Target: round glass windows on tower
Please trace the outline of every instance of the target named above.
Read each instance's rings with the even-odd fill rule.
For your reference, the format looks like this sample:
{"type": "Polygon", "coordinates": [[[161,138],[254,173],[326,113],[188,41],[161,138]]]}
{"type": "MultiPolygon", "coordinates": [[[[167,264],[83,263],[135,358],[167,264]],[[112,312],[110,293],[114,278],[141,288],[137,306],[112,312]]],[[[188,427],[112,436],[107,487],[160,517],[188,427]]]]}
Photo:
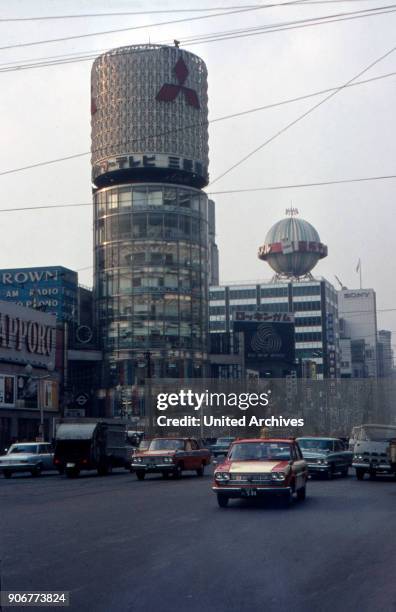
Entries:
{"type": "Polygon", "coordinates": [[[140,184],[102,189],[95,194],[95,256],[97,308],[104,350],[118,360],[127,352],[129,356],[150,350],[159,356],[152,359],[161,376],[168,376],[166,358],[169,351],[176,352],[179,364],[171,367],[171,374],[180,373],[180,360],[190,362],[183,366],[183,377],[192,368],[193,362],[199,364],[206,359],[207,325],[208,225],[206,195],[195,189],[179,186],[140,184]]]}

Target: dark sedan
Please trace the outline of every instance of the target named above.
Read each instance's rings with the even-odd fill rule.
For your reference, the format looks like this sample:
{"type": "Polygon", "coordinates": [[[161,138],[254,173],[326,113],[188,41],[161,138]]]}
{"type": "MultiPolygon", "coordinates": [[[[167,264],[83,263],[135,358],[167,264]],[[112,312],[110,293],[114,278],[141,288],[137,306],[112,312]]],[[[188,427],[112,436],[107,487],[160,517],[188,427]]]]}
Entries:
{"type": "Polygon", "coordinates": [[[347,476],[349,468],[352,464],[353,453],[347,449],[343,441],[337,438],[319,437],[305,437],[297,439],[304,458],[307,462],[310,475],[322,475],[330,479],[335,475],[347,476]]]}
{"type": "Polygon", "coordinates": [[[232,443],[233,441],[234,443],[235,438],[231,437],[221,437],[217,439],[216,443],[210,446],[210,450],[214,457],[216,457],[220,455],[227,455],[229,449],[232,443]]]}

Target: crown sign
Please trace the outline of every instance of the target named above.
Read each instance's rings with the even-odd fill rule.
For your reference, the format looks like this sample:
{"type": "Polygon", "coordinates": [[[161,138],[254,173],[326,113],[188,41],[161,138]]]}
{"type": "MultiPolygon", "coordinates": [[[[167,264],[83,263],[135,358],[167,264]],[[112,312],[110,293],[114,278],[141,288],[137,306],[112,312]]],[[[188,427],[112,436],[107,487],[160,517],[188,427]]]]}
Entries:
{"type": "Polygon", "coordinates": [[[195,90],[185,87],[184,84],[189,73],[188,69],[183,59],[180,57],[175,66],[174,71],[178,84],[165,83],[161,88],[156,97],[157,101],[174,101],[178,96],[182,92],[187,103],[189,105],[199,109],[200,107],[198,96],[195,90]]]}

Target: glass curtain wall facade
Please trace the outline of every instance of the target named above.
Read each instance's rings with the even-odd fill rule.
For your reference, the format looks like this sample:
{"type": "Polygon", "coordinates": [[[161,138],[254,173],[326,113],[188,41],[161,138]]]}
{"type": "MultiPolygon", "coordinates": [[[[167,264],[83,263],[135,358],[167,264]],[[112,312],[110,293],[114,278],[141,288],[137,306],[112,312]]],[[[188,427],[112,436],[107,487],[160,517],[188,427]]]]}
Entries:
{"type": "MultiPolygon", "coordinates": [[[[119,375],[120,363],[124,363],[128,372],[126,384],[135,384],[146,355],[150,352],[151,376],[168,377],[194,377],[204,375],[204,367],[207,360],[208,260],[208,197],[200,190],[189,187],[151,182],[124,184],[97,190],[94,195],[95,227],[95,258],[97,318],[107,362],[119,375]]],[[[113,387],[111,379],[108,384],[113,387]]]]}
{"type": "Polygon", "coordinates": [[[269,312],[293,312],[295,317],[295,349],[296,359],[302,362],[307,361],[315,363],[315,375],[316,379],[329,378],[336,378],[340,377],[339,362],[339,340],[337,291],[327,280],[314,280],[310,281],[291,281],[287,283],[247,285],[210,287],[209,316],[210,333],[231,333],[236,311],[254,312],[258,311],[269,312]]]}

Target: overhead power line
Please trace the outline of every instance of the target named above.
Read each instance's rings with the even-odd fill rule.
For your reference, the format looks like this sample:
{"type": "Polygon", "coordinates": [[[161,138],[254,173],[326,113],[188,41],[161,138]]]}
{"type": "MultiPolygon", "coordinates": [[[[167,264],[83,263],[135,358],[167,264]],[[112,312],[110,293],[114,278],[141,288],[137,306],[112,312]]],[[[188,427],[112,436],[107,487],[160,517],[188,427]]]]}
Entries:
{"type": "Polygon", "coordinates": [[[215,178],[210,184],[211,185],[223,178],[273,141],[288,130],[336,95],[361,76],[373,67],[392,54],[396,50],[396,46],[391,49],[372,62],[344,84],[328,95],[323,99],[311,107],[306,111],[300,115],[258,146],[230,167],[215,178]]]}
{"type": "MultiPolygon", "coordinates": [[[[99,13],[89,13],[58,15],[50,15],[23,17],[12,17],[0,18],[0,23],[5,22],[20,22],[73,19],[127,16],[139,16],[161,14],[194,13],[234,10],[239,9],[271,8],[294,5],[295,4],[307,5],[311,4],[310,0],[296,0],[295,2],[291,1],[284,2],[272,3],[266,5],[258,4],[249,4],[226,6],[222,6],[194,8],[165,9],[134,11],[105,12],[99,13]]],[[[331,2],[343,2],[370,1],[372,0],[331,0],[331,2]]],[[[328,4],[330,0],[315,0],[314,4],[328,4]]]]}
{"type": "MultiPolygon", "coordinates": [[[[92,13],[36,16],[24,17],[18,17],[0,18],[0,22],[19,22],[34,21],[57,20],[87,18],[129,16],[139,16],[161,14],[196,13],[233,10],[240,9],[272,8],[275,7],[289,6],[295,4],[310,4],[309,0],[298,0],[294,2],[289,1],[281,3],[273,3],[265,5],[259,4],[247,4],[239,5],[193,8],[165,9],[134,11],[122,11],[114,12],[92,13]]],[[[314,3],[319,3],[327,4],[329,0],[318,0],[314,3]]],[[[361,1],[359,0],[331,0],[339,2],[361,1]]]]}
{"type": "Polygon", "coordinates": [[[0,172],[0,176],[14,173],[26,170],[44,166],[60,162],[87,156],[91,152],[82,152],[84,153],[79,153],[57,158],[43,162],[39,162],[14,169],[4,171],[0,172]]]}
{"type": "MultiPolygon", "coordinates": [[[[388,14],[396,11],[396,5],[390,5],[386,7],[375,7],[366,11],[356,11],[306,19],[283,22],[258,26],[198,35],[180,38],[180,44],[190,46],[230,40],[285,31],[358,19],[388,14]]],[[[84,53],[72,53],[41,57],[31,61],[21,60],[0,64],[0,72],[9,72],[62,65],[93,60],[99,55],[108,51],[108,48],[84,53]]],[[[163,40],[152,43],[158,45],[171,45],[173,41],[163,40]]]]}
{"type": "MultiPolygon", "coordinates": [[[[206,12],[237,9],[248,8],[261,8],[262,5],[253,4],[249,5],[244,5],[222,6],[198,8],[164,9],[153,10],[108,12],[96,13],[69,14],[63,15],[50,15],[23,17],[16,17],[0,18],[0,23],[5,22],[21,22],[71,19],[88,18],[113,17],[161,14],[186,13],[206,12]]],[[[319,4],[342,3],[368,1],[373,0],[301,0],[301,5],[319,4]]],[[[272,4],[268,7],[280,6],[289,6],[290,2],[284,3],[272,4]]]]}
{"type": "Polygon", "coordinates": [[[266,191],[270,191],[316,187],[352,183],[367,182],[396,179],[396,175],[383,175],[385,176],[364,177],[349,179],[343,179],[326,181],[307,183],[294,184],[270,186],[264,187],[240,189],[207,192],[210,196],[223,194],[244,193],[266,191]]]}
{"type": "MultiPolygon", "coordinates": [[[[352,183],[367,182],[396,179],[396,175],[385,175],[381,176],[365,177],[347,179],[342,179],[308,183],[268,186],[254,188],[236,189],[206,192],[208,196],[243,193],[266,191],[284,190],[289,189],[305,188],[343,184],[352,183]]],[[[49,204],[48,205],[40,204],[21,207],[0,208],[0,213],[7,212],[17,212],[48,209],[55,209],[92,206],[92,202],[83,202],[81,203],[49,204]]]]}
{"type": "Polygon", "coordinates": [[[188,37],[184,41],[191,44],[196,40],[204,42],[213,39],[217,40],[223,37],[231,36],[236,39],[238,34],[246,34],[264,31],[279,31],[279,29],[292,29],[287,26],[299,26],[315,25],[324,23],[337,22],[343,19],[347,20],[359,17],[369,17],[378,14],[386,14],[395,10],[396,4],[373,7],[369,9],[360,9],[355,11],[351,11],[300,19],[284,21],[270,24],[263,24],[252,27],[247,27],[234,30],[204,34],[188,37]]]}
{"type": "MultiPolygon", "coordinates": [[[[155,134],[150,134],[143,139],[139,138],[131,140],[134,144],[139,143],[143,143],[147,140],[153,138],[160,137],[182,131],[220,122],[226,120],[245,116],[257,112],[308,99],[326,93],[339,90],[339,86],[333,88],[329,88],[315,92],[287,99],[277,102],[218,117],[209,121],[190,124],[155,134]]],[[[27,165],[17,168],[0,171],[0,176],[11,174],[48,165],[83,157],[90,155],[90,151],[86,151],[46,161],[37,162],[33,164],[27,165]]],[[[392,72],[386,74],[351,83],[345,86],[345,88],[354,87],[361,85],[391,77],[396,76],[396,72],[392,72]]]]}
{"type": "MultiPolygon", "coordinates": [[[[256,5],[252,8],[246,8],[203,15],[175,20],[170,20],[149,24],[145,24],[95,32],[68,36],[29,42],[17,43],[10,45],[1,46],[0,50],[7,50],[17,48],[28,47],[46,44],[99,36],[116,33],[139,30],[167,25],[173,25],[183,23],[232,15],[251,12],[273,7],[279,6],[279,2],[265,5],[256,5]]],[[[296,5],[305,2],[305,0],[292,0],[281,4],[285,5],[296,5]]]]}

